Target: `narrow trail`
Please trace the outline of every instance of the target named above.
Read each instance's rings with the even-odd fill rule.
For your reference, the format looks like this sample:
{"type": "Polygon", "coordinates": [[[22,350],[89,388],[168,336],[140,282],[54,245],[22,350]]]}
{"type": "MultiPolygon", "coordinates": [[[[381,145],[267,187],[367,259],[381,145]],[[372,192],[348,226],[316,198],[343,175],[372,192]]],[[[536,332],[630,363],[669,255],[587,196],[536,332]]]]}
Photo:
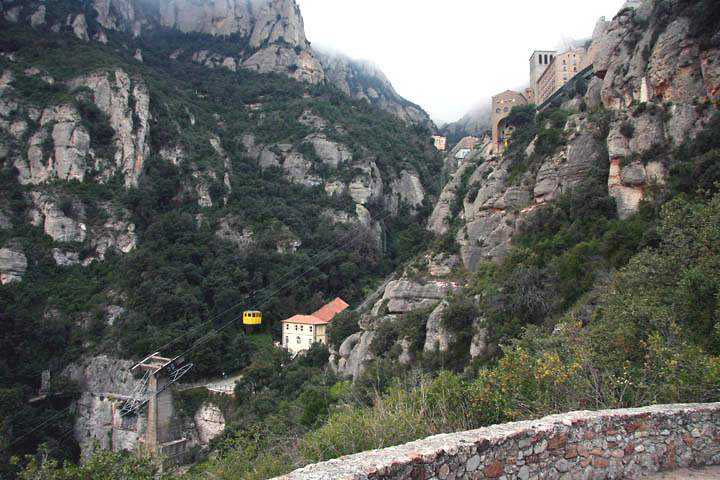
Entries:
{"type": "Polygon", "coordinates": [[[236,382],[242,378],[241,373],[224,378],[211,380],[204,380],[197,382],[186,384],[182,384],[178,385],[177,390],[182,391],[199,388],[205,388],[211,391],[230,395],[233,394],[236,382]]]}

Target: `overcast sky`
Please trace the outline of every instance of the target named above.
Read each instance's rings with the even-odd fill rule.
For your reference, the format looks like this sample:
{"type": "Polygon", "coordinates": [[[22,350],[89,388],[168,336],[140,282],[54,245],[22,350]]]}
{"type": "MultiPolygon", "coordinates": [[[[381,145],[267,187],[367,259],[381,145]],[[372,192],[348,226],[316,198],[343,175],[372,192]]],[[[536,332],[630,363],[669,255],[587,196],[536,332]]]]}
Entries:
{"type": "Polygon", "coordinates": [[[578,39],[590,36],[597,20],[601,16],[611,19],[623,4],[625,0],[498,0],[298,0],[304,19],[307,38],[316,46],[334,49],[356,58],[372,60],[381,68],[401,95],[423,107],[438,124],[457,120],[483,100],[508,88],[516,88],[527,84],[529,73],[528,59],[534,49],[554,49],[564,37],[578,39]]]}

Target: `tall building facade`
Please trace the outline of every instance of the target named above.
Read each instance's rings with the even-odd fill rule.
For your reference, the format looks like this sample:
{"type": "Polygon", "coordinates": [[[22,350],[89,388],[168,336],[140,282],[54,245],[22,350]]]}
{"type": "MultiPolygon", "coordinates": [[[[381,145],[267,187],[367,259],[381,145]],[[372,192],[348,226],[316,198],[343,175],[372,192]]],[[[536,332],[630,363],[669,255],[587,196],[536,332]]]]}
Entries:
{"type": "Polygon", "coordinates": [[[538,105],[542,104],[586,66],[586,50],[577,48],[569,50],[563,53],[557,54],[541,75],[535,85],[536,97],[536,101],[538,105]]]}
{"type": "Polygon", "coordinates": [[[556,51],[546,50],[535,50],[529,59],[530,73],[530,88],[533,92],[534,99],[536,102],[539,97],[538,82],[540,78],[554,59],[557,53],[556,51]]]}

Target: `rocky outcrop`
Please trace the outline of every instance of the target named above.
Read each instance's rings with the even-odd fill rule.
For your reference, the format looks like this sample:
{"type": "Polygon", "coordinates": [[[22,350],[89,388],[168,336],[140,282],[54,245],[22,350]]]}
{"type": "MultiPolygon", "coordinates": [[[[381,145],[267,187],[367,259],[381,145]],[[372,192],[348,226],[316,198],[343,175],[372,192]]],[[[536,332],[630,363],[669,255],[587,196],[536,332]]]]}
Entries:
{"type": "Polygon", "coordinates": [[[25,155],[16,157],[15,165],[19,172],[18,179],[23,184],[40,184],[57,179],[66,181],[75,180],[83,182],[89,172],[98,173],[99,182],[110,178],[118,171],[122,173],[127,187],[136,186],[149,150],[147,139],[149,131],[149,94],[143,81],[138,78],[132,79],[123,71],[118,69],[113,72],[99,72],[70,81],[71,88],[86,87],[92,91],[92,100],[107,116],[114,135],[112,142],[114,147],[114,158],[102,158],[91,147],[91,137],[78,111],[73,105],[63,104],[43,109],[31,122],[39,124],[39,128],[28,137],[25,155]]]}
{"type": "Polygon", "coordinates": [[[461,186],[462,179],[466,171],[476,166],[467,162],[462,164],[444,187],[435,205],[432,213],[428,220],[427,228],[431,231],[438,235],[446,234],[449,229],[452,218],[452,209],[453,205],[457,200],[458,191],[461,186]]]}
{"type": "Polygon", "coordinates": [[[594,61],[594,72],[602,80],[601,93],[602,102],[607,108],[618,109],[629,107],[633,101],[647,102],[652,101],[690,104],[694,101],[702,101],[706,98],[716,98],[720,90],[720,65],[716,62],[705,62],[709,58],[717,58],[717,49],[703,50],[699,38],[694,38],[691,32],[691,20],[678,0],[673,0],[662,5],[654,1],[644,1],[636,9],[624,9],[594,38],[590,49],[591,57],[594,61]]]}
{"type": "Polygon", "coordinates": [[[232,243],[236,246],[239,251],[244,251],[254,244],[254,232],[248,227],[243,225],[242,219],[236,216],[227,216],[219,220],[218,228],[215,233],[217,237],[232,243]]]}
{"type": "Polygon", "coordinates": [[[365,101],[401,119],[407,123],[422,125],[432,130],[436,128],[427,113],[420,107],[410,102],[399,95],[382,71],[370,62],[351,59],[341,54],[315,51],[317,56],[322,64],[328,82],[332,84],[351,97],[365,101]]]}
{"type": "Polygon", "coordinates": [[[397,214],[400,206],[405,205],[409,207],[412,212],[416,211],[422,205],[425,198],[425,192],[421,182],[417,173],[404,170],[400,173],[400,176],[392,181],[390,186],[391,192],[386,201],[390,212],[397,214]]]}
{"type": "MultiPolygon", "coordinates": [[[[126,210],[122,209],[106,204],[101,207],[109,214],[107,220],[101,225],[93,227],[91,231],[91,245],[95,250],[97,259],[103,260],[108,252],[112,252],[118,254],[127,254],[136,248],[138,239],[135,230],[135,224],[130,220],[131,214],[126,210]]],[[[87,265],[88,258],[84,261],[87,265]]]]}
{"type": "Polygon", "coordinates": [[[194,416],[194,423],[197,433],[198,443],[202,446],[207,446],[210,441],[222,434],[225,428],[225,419],[223,414],[219,407],[214,404],[206,401],[197,411],[194,416]]]}
{"type": "Polygon", "coordinates": [[[447,308],[448,304],[446,301],[442,301],[432,312],[428,318],[426,325],[426,336],[423,351],[426,353],[441,352],[445,353],[449,351],[454,338],[453,334],[445,329],[442,324],[442,320],[443,314],[447,308]]]}
{"type": "MultiPolygon", "coordinates": [[[[219,36],[237,35],[248,38],[248,50],[239,51],[237,57],[222,56],[212,63],[234,70],[237,65],[262,73],[284,73],[298,80],[314,83],[322,82],[325,77],[321,64],[315,57],[305,36],[303,20],[299,9],[294,0],[269,0],[265,1],[237,0],[202,2],[171,0],[158,3],[160,24],[166,27],[175,28],[184,32],[196,32],[219,36]]],[[[205,59],[215,57],[214,53],[206,52],[201,63],[205,63],[205,59]]]]}
{"type": "Polygon", "coordinates": [[[389,313],[388,314],[404,313],[422,308],[431,306],[443,299],[450,293],[459,287],[454,283],[447,281],[430,281],[423,283],[417,283],[413,281],[405,279],[401,279],[389,283],[386,288],[382,298],[373,309],[373,315],[389,313]]]}
{"type": "Polygon", "coordinates": [[[64,267],[69,266],[75,265],[80,263],[79,253],[70,251],[66,251],[59,248],[54,248],[52,251],[53,258],[58,266],[64,267]]]}
{"type": "Polygon", "coordinates": [[[311,144],[315,153],[323,163],[337,168],[341,164],[347,162],[352,161],[352,155],[349,148],[342,144],[330,140],[325,136],[321,134],[314,134],[304,139],[311,144]]]}
{"type": "Polygon", "coordinates": [[[0,248],[0,284],[5,285],[9,283],[21,280],[27,269],[27,259],[23,252],[18,248],[9,246],[4,248],[0,248]]]}
{"type": "Polygon", "coordinates": [[[149,107],[150,100],[148,88],[140,77],[131,77],[120,68],[110,72],[98,72],[73,80],[72,85],[76,87],[88,87],[93,93],[93,100],[100,110],[107,115],[111,126],[115,133],[113,140],[115,150],[114,159],[114,166],[123,175],[126,187],[136,186],[142,171],[145,160],[149,153],[149,120],[150,116],[149,107]]]}
{"type": "Polygon", "coordinates": [[[362,173],[355,177],[348,186],[349,193],[354,202],[358,204],[365,205],[372,201],[380,199],[383,193],[383,181],[381,173],[374,160],[367,160],[364,165],[357,167],[362,173]]]}
{"type": "Polygon", "coordinates": [[[586,178],[590,170],[595,166],[599,166],[606,162],[603,146],[598,138],[599,133],[593,124],[587,121],[584,115],[580,114],[574,117],[572,122],[574,126],[569,133],[568,145],[543,163],[536,175],[533,193],[536,204],[555,199],[560,195],[570,191],[586,178]]]}
{"type": "MultiPolygon", "coordinates": [[[[87,225],[84,223],[69,216],[60,209],[56,200],[49,196],[35,192],[31,194],[33,202],[33,209],[31,212],[31,220],[34,226],[42,226],[45,233],[51,237],[55,242],[84,242],[87,236],[87,225]]],[[[70,208],[73,210],[79,210],[83,207],[77,202],[71,202],[70,208]]],[[[76,216],[78,212],[74,212],[76,216]]]]}
{"type": "Polygon", "coordinates": [[[85,359],[78,363],[68,366],[62,373],[80,387],[82,393],[77,403],[77,417],[75,427],[75,437],[79,444],[84,456],[89,456],[96,441],[101,448],[133,451],[138,441],[138,431],[143,430],[134,422],[141,422],[143,417],[121,418],[115,403],[124,396],[130,395],[138,382],[130,372],[133,362],[102,355],[85,359]]]}
{"type": "Polygon", "coordinates": [[[80,14],[75,16],[70,25],[71,25],[74,34],[78,39],[88,42],[90,39],[88,32],[88,25],[84,14],[80,14]]]}
{"type": "Polygon", "coordinates": [[[18,170],[18,180],[23,184],[40,184],[54,179],[83,181],[88,170],[94,167],[90,152],[90,137],[86,129],[81,123],[80,115],[74,106],[65,104],[44,109],[39,120],[40,128],[29,138],[25,157],[18,157],[15,162],[15,166],[18,170]]]}
{"type": "Polygon", "coordinates": [[[349,377],[354,380],[360,377],[365,370],[369,361],[374,358],[370,349],[375,333],[374,331],[362,331],[349,336],[341,345],[338,351],[338,356],[336,370],[339,376],[344,377],[349,377]]]}

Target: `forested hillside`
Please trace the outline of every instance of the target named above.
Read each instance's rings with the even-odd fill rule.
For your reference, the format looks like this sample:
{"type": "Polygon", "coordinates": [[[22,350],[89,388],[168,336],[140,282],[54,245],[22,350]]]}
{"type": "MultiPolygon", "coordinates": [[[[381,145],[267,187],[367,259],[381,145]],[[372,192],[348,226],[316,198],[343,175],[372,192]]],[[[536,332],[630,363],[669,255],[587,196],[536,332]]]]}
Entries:
{"type": "MultiPolygon", "coordinates": [[[[203,335],[237,317],[243,308],[256,307],[265,311],[265,331],[277,335],[278,321],[299,312],[311,311],[337,295],[355,304],[400,263],[422,248],[429,236],[421,226],[430,209],[429,199],[439,187],[433,178],[441,165],[424,126],[409,125],[363,100],[353,100],[330,84],[299,82],[282,73],[256,73],[248,69],[212,68],[183,53],[212,49],[238,51],[243,39],[152,27],[139,36],[103,27],[95,6],[56,1],[50,4],[16,3],[6,5],[0,33],[0,153],[2,184],[0,191],[0,306],[3,325],[0,352],[2,444],[13,446],[2,454],[31,452],[41,440],[56,445],[72,438],[72,418],[52,416],[76,398],[77,390],[63,375],[68,365],[99,354],[121,359],[138,359],[176,339],[167,354],[180,353],[202,338],[192,357],[194,378],[214,376],[246,367],[254,345],[236,324],[209,338],[203,335]],[[51,400],[27,404],[39,391],[43,370],[50,370],[51,400]],[[64,20],[84,11],[88,22],[79,32],[64,20]],[[41,430],[29,431],[43,417],[52,420],[41,430]],[[102,32],[105,41],[91,40],[102,32]]],[[[63,455],[76,455],[72,448],[62,447],[63,455]]]]}
{"type": "MultiPolygon", "coordinates": [[[[371,87],[384,85],[384,76],[349,82],[364,69],[314,57],[292,21],[266,30],[239,18],[219,24],[205,9],[193,17],[135,12],[94,2],[84,12],[46,9],[39,22],[39,4],[5,5],[0,41],[0,155],[4,187],[0,192],[0,312],[6,332],[0,339],[1,473],[26,478],[129,478],[156,478],[158,465],[124,454],[93,450],[92,443],[119,450],[140,440],[115,437],[103,423],[114,420],[106,391],[125,395],[135,384],[127,370],[134,360],[159,349],[188,353],[195,365],[192,380],[235,373],[233,397],[208,388],[177,389],[174,407],[186,435],[197,440],[185,478],[268,478],[316,461],[400,443],[434,434],[566,411],[720,399],[720,8],[711,0],[646,0],[636,8],[624,8],[592,39],[593,77],[571,83],[560,98],[541,113],[533,105],[514,108],[506,121],[512,134],[507,150],[497,153],[485,137],[461,163],[437,157],[422,115],[411,121],[416,107],[387,91],[373,102],[364,99],[371,87]],[[356,307],[333,318],[326,346],[317,344],[297,358],[274,346],[280,318],[313,310],[338,295],[356,307]],[[245,304],[262,308],[267,320],[264,330],[251,336],[228,324],[245,304]],[[51,371],[47,396],[35,401],[43,370],[51,371]],[[61,462],[78,459],[80,446],[88,458],[81,466],[61,462]],[[262,42],[247,32],[274,31],[262,42]],[[410,111],[382,105],[393,99],[410,111]]],[[[288,18],[299,16],[296,6],[277,0],[271,4],[288,18]]],[[[252,18],[273,23],[274,14],[249,8],[252,18]]]]}

